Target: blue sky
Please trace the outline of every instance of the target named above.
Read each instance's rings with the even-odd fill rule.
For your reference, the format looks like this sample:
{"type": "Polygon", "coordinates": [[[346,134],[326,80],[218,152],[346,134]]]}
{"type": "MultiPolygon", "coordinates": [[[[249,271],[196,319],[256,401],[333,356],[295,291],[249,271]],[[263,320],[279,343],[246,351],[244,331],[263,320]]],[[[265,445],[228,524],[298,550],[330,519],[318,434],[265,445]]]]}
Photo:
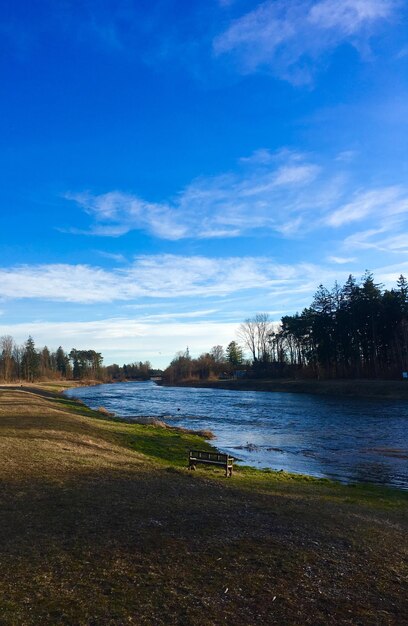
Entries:
{"type": "Polygon", "coordinates": [[[1,212],[0,219],[0,334],[11,334],[21,343],[31,333],[39,346],[90,348],[103,351],[106,363],[149,359],[155,366],[165,366],[177,351],[189,346],[193,356],[235,338],[240,321],[262,310],[275,319],[308,305],[319,283],[345,282],[350,272],[359,277],[369,268],[383,285],[392,286],[400,273],[408,274],[408,3],[397,0],[270,0],[259,2],[240,0],[161,0],[154,2],[127,0],[24,0],[14,3],[0,1],[0,70],[1,74],[0,157],[1,212]]]}

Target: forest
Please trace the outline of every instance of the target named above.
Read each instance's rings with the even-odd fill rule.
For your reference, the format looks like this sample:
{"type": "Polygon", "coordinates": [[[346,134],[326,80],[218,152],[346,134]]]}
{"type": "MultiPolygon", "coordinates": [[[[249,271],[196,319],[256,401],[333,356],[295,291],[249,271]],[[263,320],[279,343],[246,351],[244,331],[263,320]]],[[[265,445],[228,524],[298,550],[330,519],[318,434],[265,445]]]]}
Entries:
{"type": "Polygon", "coordinates": [[[383,289],[381,285],[375,283],[373,275],[367,272],[359,283],[351,275],[343,286],[336,284],[330,291],[320,284],[310,307],[303,310],[302,313],[283,317],[280,328],[271,334],[269,342],[271,360],[283,365],[287,364],[317,378],[401,378],[402,372],[408,370],[408,282],[401,274],[394,289],[383,289]]]}
{"type": "Polygon", "coordinates": [[[50,351],[48,347],[37,348],[34,339],[30,336],[22,345],[18,345],[10,335],[0,336],[0,381],[7,383],[19,381],[31,382],[60,379],[64,380],[71,379],[82,381],[97,381],[104,382],[126,380],[145,380],[162,372],[153,369],[149,361],[132,363],[121,366],[115,364],[104,367],[102,354],[91,349],[81,350],[73,348],[68,354],[60,345],[56,351],[50,351]]]}
{"type": "Polygon", "coordinates": [[[205,379],[229,377],[276,378],[339,378],[400,379],[408,369],[408,281],[401,275],[394,288],[386,289],[376,283],[372,274],[367,271],[359,282],[351,274],[343,287],[336,283],[331,290],[320,284],[311,304],[300,313],[284,316],[279,323],[271,321],[267,313],[259,313],[241,324],[237,333],[240,344],[232,340],[225,352],[221,346],[216,346],[196,359],[191,358],[188,351],[177,354],[164,373],[165,379],[170,382],[192,379],[205,379]],[[244,350],[248,358],[244,359],[244,350]]]}
{"type": "Polygon", "coordinates": [[[67,379],[77,379],[102,380],[105,375],[105,369],[102,364],[103,358],[101,354],[92,350],[81,350],[73,349],[67,354],[61,346],[55,351],[50,351],[47,346],[39,349],[35,345],[34,339],[30,336],[22,345],[18,345],[10,335],[0,336],[0,381],[7,383],[17,381],[23,381],[32,382],[40,380],[67,379]]]}

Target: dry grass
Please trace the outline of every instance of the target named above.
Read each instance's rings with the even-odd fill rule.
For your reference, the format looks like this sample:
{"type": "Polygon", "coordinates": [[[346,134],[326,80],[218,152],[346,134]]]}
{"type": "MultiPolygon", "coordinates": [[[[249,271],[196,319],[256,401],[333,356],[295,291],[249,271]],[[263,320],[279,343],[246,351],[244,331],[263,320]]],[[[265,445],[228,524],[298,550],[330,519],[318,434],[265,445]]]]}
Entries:
{"type": "Polygon", "coordinates": [[[407,497],[402,492],[340,485],[268,472],[240,470],[231,481],[223,478],[221,471],[208,469],[190,473],[184,467],[187,447],[205,445],[196,436],[150,425],[133,425],[111,420],[71,400],[37,395],[34,391],[4,389],[0,389],[0,625],[172,625],[253,624],[303,625],[402,625],[408,623],[407,497]]]}

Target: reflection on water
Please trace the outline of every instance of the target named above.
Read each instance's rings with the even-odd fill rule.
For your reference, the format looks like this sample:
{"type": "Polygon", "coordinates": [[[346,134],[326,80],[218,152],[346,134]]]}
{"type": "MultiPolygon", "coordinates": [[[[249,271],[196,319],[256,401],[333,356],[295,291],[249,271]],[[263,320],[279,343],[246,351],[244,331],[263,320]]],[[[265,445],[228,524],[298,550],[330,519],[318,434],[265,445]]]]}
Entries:
{"type": "Polygon", "coordinates": [[[151,382],[94,386],[68,390],[65,394],[80,398],[92,408],[103,406],[121,416],[157,416],[171,424],[194,429],[210,429],[217,437],[216,446],[236,456],[244,463],[261,468],[272,468],[353,482],[371,482],[408,488],[408,404],[402,401],[352,399],[339,397],[331,398],[301,394],[235,391],[216,389],[161,387],[151,382]]]}

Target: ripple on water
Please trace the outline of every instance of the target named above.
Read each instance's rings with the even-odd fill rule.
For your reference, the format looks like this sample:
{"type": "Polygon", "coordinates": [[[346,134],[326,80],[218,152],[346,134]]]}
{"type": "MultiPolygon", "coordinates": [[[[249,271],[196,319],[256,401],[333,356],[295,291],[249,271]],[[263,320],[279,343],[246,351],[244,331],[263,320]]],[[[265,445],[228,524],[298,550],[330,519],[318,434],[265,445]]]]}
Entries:
{"type": "Polygon", "coordinates": [[[152,415],[180,427],[211,430],[217,437],[217,446],[228,453],[240,449],[240,456],[245,464],[284,470],[334,478],[345,481],[368,481],[408,488],[408,403],[345,398],[330,398],[301,394],[233,391],[228,390],[160,387],[151,382],[104,385],[67,390],[66,395],[78,397],[94,409],[102,406],[120,416],[137,416],[152,415]]]}

